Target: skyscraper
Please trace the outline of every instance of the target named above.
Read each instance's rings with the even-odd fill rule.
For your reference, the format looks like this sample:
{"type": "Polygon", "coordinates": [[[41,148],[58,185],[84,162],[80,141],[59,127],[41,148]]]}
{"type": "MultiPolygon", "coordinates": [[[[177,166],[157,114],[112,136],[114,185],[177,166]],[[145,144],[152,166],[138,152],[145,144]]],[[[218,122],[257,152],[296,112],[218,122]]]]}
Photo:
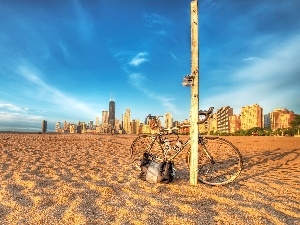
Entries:
{"type": "Polygon", "coordinates": [[[173,120],[172,115],[169,111],[168,113],[165,113],[165,118],[164,116],[165,124],[165,129],[168,129],[169,131],[170,132],[173,126],[173,120]]]}
{"type": "Polygon", "coordinates": [[[48,121],[44,120],[42,122],[42,132],[47,132],[47,122],[48,121]]]}
{"type": "Polygon", "coordinates": [[[232,108],[229,106],[223,107],[217,110],[217,130],[222,133],[229,133],[230,131],[230,122],[229,117],[233,115],[233,108],[232,108]]]}
{"type": "Polygon", "coordinates": [[[263,109],[257,104],[252,105],[254,106],[245,106],[241,108],[241,119],[240,117],[241,123],[241,129],[245,130],[250,129],[254,127],[263,127],[263,109]]]}
{"type": "Polygon", "coordinates": [[[55,126],[55,132],[60,132],[61,130],[61,126],[60,122],[57,122],[55,126]]]}
{"type": "Polygon", "coordinates": [[[115,102],[112,100],[110,100],[109,105],[109,112],[108,123],[112,126],[114,127],[115,125],[115,102]]]}
{"type": "Polygon", "coordinates": [[[127,134],[131,133],[130,118],[130,109],[126,109],[126,111],[124,115],[124,127],[123,127],[125,131],[127,134]]]}
{"type": "Polygon", "coordinates": [[[102,126],[107,126],[108,122],[108,111],[102,111],[102,126]]]}

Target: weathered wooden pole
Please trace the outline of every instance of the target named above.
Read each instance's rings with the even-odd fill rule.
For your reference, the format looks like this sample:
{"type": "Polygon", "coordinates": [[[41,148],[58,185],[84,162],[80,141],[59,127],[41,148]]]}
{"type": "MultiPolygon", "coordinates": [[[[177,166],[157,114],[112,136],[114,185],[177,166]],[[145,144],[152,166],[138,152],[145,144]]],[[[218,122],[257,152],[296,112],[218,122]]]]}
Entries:
{"type": "Polygon", "coordinates": [[[197,185],[198,177],[198,121],[199,115],[198,117],[199,107],[199,59],[198,61],[199,56],[198,35],[198,0],[193,0],[191,3],[191,75],[193,78],[193,83],[191,86],[191,128],[190,132],[191,144],[191,148],[190,171],[190,185],[197,185]]]}

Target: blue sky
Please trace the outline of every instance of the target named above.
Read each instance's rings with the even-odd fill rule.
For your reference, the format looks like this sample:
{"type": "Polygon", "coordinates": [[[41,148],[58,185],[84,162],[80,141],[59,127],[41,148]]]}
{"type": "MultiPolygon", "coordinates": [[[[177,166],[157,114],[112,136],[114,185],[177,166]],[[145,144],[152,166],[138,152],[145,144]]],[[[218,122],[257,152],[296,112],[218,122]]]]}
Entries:
{"type": "MultiPolygon", "coordinates": [[[[144,120],[147,114],[160,115],[171,112],[174,119],[180,121],[189,118],[190,102],[190,88],[181,86],[182,78],[190,72],[191,59],[190,36],[190,1],[186,0],[161,1],[155,0],[114,0],[68,1],[53,0],[35,1],[12,0],[0,2],[0,130],[41,130],[41,120],[48,120],[48,130],[54,130],[55,121],[94,121],[97,116],[101,118],[101,112],[107,109],[111,97],[116,103],[116,118],[120,119],[128,107],[131,111],[131,119],[144,120]]],[[[211,106],[215,106],[215,111],[223,106],[231,106],[238,115],[242,106],[258,104],[262,107],[265,114],[277,108],[286,108],[300,114],[300,1],[296,0],[279,1],[275,0],[204,0],[199,2],[200,86],[200,108],[207,109],[211,106]]]]}

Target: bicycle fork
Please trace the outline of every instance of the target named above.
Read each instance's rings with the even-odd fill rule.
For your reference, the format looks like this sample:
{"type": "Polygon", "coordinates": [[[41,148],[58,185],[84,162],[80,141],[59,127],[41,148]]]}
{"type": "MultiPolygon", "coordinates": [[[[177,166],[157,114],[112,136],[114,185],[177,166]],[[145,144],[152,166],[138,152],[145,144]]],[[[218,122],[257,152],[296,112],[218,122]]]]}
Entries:
{"type": "Polygon", "coordinates": [[[215,164],[215,161],[207,149],[205,145],[205,143],[203,139],[203,137],[199,137],[198,142],[198,144],[202,146],[204,152],[208,159],[210,160],[211,164],[215,164]]]}

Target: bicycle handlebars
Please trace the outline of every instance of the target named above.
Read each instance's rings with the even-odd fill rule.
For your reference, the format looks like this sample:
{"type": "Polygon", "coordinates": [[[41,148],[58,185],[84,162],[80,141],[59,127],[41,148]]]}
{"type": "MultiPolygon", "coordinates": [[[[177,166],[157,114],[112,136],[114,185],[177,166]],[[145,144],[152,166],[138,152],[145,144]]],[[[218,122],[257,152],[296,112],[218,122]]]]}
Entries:
{"type": "Polygon", "coordinates": [[[200,110],[198,114],[199,116],[204,115],[205,117],[205,118],[197,123],[197,124],[201,124],[205,122],[206,120],[207,122],[207,120],[212,112],[213,112],[214,107],[211,107],[207,110],[200,110]]]}

